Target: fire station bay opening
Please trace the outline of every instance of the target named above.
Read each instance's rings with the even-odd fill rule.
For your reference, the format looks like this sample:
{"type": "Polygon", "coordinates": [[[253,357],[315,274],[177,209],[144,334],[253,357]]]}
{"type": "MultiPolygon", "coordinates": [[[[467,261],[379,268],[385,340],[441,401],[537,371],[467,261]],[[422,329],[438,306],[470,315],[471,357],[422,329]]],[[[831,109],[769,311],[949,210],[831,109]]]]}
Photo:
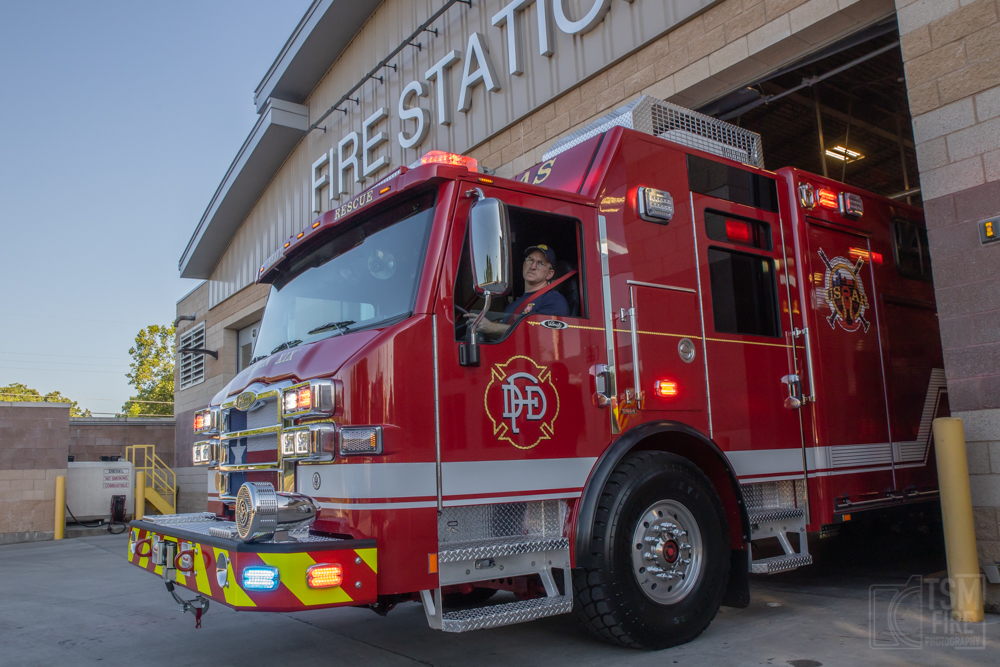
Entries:
{"type": "MultiPolygon", "coordinates": [[[[915,149],[896,20],[892,18],[868,27],[771,73],[761,79],[699,107],[699,111],[761,134],[768,169],[792,166],[911,204],[921,206],[915,149]]],[[[926,240],[916,253],[926,255],[926,240]]],[[[911,244],[919,244],[921,239],[913,238],[911,244]]]]}

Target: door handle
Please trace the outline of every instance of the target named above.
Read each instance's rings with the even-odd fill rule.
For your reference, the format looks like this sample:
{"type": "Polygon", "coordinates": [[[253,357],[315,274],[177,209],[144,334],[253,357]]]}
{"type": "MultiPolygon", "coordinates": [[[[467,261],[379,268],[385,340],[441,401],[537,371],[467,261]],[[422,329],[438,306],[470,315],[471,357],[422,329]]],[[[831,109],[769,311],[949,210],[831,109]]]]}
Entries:
{"type": "Polygon", "coordinates": [[[788,392],[788,396],[784,401],[784,407],[790,409],[798,409],[802,407],[803,403],[801,380],[798,374],[790,374],[781,378],[781,382],[787,385],[788,392]]]}
{"type": "Polygon", "coordinates": [[[615,393],[615,391],[612,373],[608,365],[598,364],[593,367],[593,371],[595,380],[595,402],[600,407],[605,407],[609,405],[615,393]]]}

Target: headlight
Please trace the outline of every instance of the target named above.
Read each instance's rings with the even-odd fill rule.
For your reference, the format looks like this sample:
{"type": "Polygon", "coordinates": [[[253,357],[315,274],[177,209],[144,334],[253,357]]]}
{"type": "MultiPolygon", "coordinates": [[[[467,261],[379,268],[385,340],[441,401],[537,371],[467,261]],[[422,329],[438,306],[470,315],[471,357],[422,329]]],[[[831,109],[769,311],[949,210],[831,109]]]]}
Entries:
{"type": "Polygon", "coordinates": [[[329,380],[311,380],[311,381],[294,385],[284,390],[282,397],[282,413],[285,418],[312,416],[325,416],[332,415],[336,408],[336,400],[334,382],[329,380]]]}
{"type": "Polygon", "coordinates": [[[196,434],[205,433],[214,434],[220,432],[221,422],[221,410],[218,408],[208,408],[208,409],[197,411],[194,416],[193,429],[196,434]]]}
{"type": "Polygon", "coordinates": [[[192,454],[193,463],[196,465],[205,465],[210,463],[213,459],[213,443],[209,442],[200,442],[193,445],[192,454]]]}
{"type": "Polygon", "coordinates": [[[283,458],[307,458],[315,460],[330,460],[336,452],[336,425],[328,423],[319,424],[311,424],[283,430],[281,437],[281,452],[283,458]]]}
{"type": "Polygon", "coordinates": [[[382,426],[366,426],[364,427],[343,427],[340,432],[340,454],[345,456],[358,455],[378,455],[382,453],[382,426]]]}

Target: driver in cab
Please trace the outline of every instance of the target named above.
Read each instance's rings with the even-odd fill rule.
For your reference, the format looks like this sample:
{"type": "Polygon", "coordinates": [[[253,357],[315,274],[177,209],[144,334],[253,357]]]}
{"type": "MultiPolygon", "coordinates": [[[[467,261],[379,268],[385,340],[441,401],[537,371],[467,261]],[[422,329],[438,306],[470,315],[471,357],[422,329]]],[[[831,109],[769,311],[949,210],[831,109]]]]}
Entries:
{"type": "MultiPolygon", "coordinates": [[[[525,293],[505,307],[503,317],[496,322],[483,318],[477,329],[493,339],[499,339],[504,335],[518,316],[532,314],[542,314],[560,316],[570,316],[570,308],[565,298],[554,289],[546,289],[555,274],[554,266],[556,261],[555,253],[548,245],[540,244],[526,249],[522,272],[525,283],[525,293]]],[[[470,321],[476,317],[476,313],[470,313],[465,316],[470,321]]]]}

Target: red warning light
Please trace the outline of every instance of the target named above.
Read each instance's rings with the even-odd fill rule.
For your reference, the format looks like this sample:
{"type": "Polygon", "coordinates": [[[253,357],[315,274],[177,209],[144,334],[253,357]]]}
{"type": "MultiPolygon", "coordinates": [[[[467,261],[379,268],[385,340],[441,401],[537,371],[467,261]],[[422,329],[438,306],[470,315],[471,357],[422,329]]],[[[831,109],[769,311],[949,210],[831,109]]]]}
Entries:
{"type": "Polygon", "coordinates": [[[819,206],[823,208],[834,210],[839,209],[839,203],[837,193],[828,189],[818,189],[816,193],[819,206]]]}
{"type": "Polygon", "coordinates": [[[670,380],[658,380],[655,384],[655,393],[661,397],[677,397],[679,389],[678,383],[670,380]]]}

